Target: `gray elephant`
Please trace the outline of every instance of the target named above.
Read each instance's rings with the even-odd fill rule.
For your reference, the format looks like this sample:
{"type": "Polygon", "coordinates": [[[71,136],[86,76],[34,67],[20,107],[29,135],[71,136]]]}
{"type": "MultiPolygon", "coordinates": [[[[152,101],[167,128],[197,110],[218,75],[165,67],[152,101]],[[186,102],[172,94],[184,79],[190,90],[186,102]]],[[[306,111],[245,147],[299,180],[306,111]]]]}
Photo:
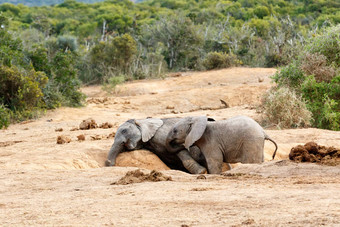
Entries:
{"type": "Polygon", "coordinates": [[[204,157],[198,148],[194,146],[188,150],[179,146],[177,150],[173,149],[172,152],[168,152],[166,148],[166,139],[169,132],[176,122],[180,121],[182,118],[173,118],[163,119],[149,118],[139,120],[131,119],[122,124],[118,129],[115,136],[114,142],[108,154],[108,157],[106,162],[106,166],[114,166],[117,155],[122,152],[140,149],[147,149],[155,154],[167,165],[172,169],[187,171],[191,173],[198,174],[207,172],[205,167],[201,165],[206,165],[204,157]]]}
{"type": "Polygon", "coordinates": [[[190,117],[184,118],[175,124],[168,134],[166,144],[174,149],[183,146],[187,149],[194,145],[198,147],[203,154],[207,163],[208,173],[215,174],[221,173],[222,169],[222,162],[233,163],[241,162],[242,163],[260,163],[264,161],[264,140],[269,140],[273,142],[276,148],[273,157],[274,159],[277,149],[277,144],[266,134],[261,126],[251,118],[244,116],[238,116],[225,120],[212,122],[208,122],[205,116],[199,117],[190,117]]]}

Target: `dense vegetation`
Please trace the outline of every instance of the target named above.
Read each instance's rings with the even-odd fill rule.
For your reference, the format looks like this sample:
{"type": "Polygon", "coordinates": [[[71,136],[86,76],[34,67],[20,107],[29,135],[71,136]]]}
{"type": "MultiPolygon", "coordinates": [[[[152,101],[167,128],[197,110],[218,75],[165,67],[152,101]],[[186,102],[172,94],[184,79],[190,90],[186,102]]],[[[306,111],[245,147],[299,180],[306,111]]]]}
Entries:
{"type": "MultiPolygon", "coordinates": [[[[305,113],[307,108],[311,113],[313,126],[323,128],[334,130],[340,130],[340,25],[326,29],[322,34],[308,40],[302,52],[288,65],[282,68],[273,78],[279,87],[270,94],[281,94],[280,90],[286,89],[295,94],[298,94],[305,102],[301,105],[286,109],[286,111],[280,110],[281,115],[289,115],[289,119],[293,114],[287,114],[287,110],[296,109],[300,112],[296,117],[297,121],[286,126],[298,126],[307,122],[310,117],[305,113]]],[[[289,95],[282,99],[286,101],[293,95],[289,95]]],[[[287,122],[286,119],[282,122],[287,122]]],[[[296,104],[299,102],[293,102],[296,104]]]]}
{"type": "MultiPolygon", "coordinates": [[[[84,98],[78,90],[81,83],[88,84],[94,83],[115,84],[122,81],[162,76],[166,70],[197,70],[227,67],[234,65],[259,66],[271,67],[288,65],[293,58],[311,45],[311,38],[318,35],[325,27],[335,26],[340,23],[340,1],[302,0],[291,1],[275,0],[236,0],[232,1],[202,0],[148,0],[137,4],[127,0],[108,0],[91,4],[84,3],[73,0],[66,0],[62,3],[53,6],[29,7],[21,4],[17,5],[6,3],[0,5],[0,82],[3,87],[0,91],[0,128],[7,125],[12,120],[20,120],[31,117],[41,110],[55,108],[61,105],[79,106],[84,98]]],[[[323,98],[334,111],[338,107],[338,95],[326,93],[323,98]]],[[[303,75],[315,75],[315,71],[304,70],[299,62],[285,70],[290,72],[280,77],[290,76],[291,70],[302,71],[303,75]]],[[[327,67],[333,67],[335,74],[339,73],[333,60],[324,59],[323,64],[327,67]]],[[[325,50],[315,50],[309,55],[301,55],[312,59],[317,58],[316,54],[325,50]]],[[[312,109],[314,119],[318,114],[308,102],[307,107],[312,109]]],[[[319,124],[317,119],[315,125],[328,128],[324,123],[319,124]]],[[[300,94],[305,87],[295,89],[300,94]]],[[[318,79],[314,82],[309,78],[310,84],[319,83],[318,79]]],[[[333,83],[332,79],[323,83],[333,83]]],[[[339,56],[339,52],[334,52],[335,56],[339,56]]]]}
{"type": "MultiPolygon", "coordinates": [[[[28,6],[39,6],[50,5],[54,5],[59,4],[64,2],[64,0],[0,0],[0,4],[6,3],[10,3],[15,5],[20,4],[22,4],[28,6]]],[[[91,3],[93,3],[102,1],[104,0],[78,0],[78,2],[91,3]]]]}

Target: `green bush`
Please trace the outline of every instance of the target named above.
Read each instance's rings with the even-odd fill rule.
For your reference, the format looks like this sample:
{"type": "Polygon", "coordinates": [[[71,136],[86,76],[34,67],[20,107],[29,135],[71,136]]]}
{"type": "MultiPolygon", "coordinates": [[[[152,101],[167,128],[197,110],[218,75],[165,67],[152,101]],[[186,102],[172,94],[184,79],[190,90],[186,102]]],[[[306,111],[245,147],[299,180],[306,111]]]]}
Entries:
{"type": "Polygon", "coordinates": [[[46,108],[49,109],[54,109],[58,108],[62,105],[63,101],[63,94],[59,91],[58,87],[53,80],[49,80],[45,87],[42,91],[44,95],[43,98],[44,103],[46,108]]]}
{"type": "Polygon", "coordinates": [[[11,117],[11,113],[9,109],[7,108],[2,104],[0,104],[0,129],[5,128],[7,128],[9,126],[11,117]]]}
{"type": "Polygon", "coordinates": [[[90,51],[84,60],[86,61],[85,65],[80,63],[79,68],[82,81],[89,83],[107,82],[109,78],[122,74],[126,75],[126,77],[133,77],[132,69],[132,63],[136,56],[137,50],[137,44],[131,35],[127,34],[123,34],[125,35],[115,37],[106,42],[101,42],[94,46],[90,51]]]}
{"type": "Polygon", "coordinates": [[[71,36],[67,35],[65,36],[59,36],[57,40],[57,44],[59,48],[65,51],[69,50],[72,51],[76,51],[78,47],[77,41],[76,37],[71,36]]]}
{"type": "Polygon", "coordinates": [[[282,68],[277,72],[275,74],[272,78],[279,86],[286,86],[293,89],[298,89],[301,85],[301,83],[305,80],[305,76],[300,68],[300,63],[297,61],[293,61],[292,63],[282,68]]]}
{"type": "Polygon", "coordinates": [[[42,90],[45,86],[48,80],[44,73],[40,72],[20,70],[15,67],[9,67],[0,65],[0,103],[2,106],[2,108],[8,108],[8,110],[14,114],[10,115],[14,120],[23,120],[27,118],[31,118],[37,116],[36,113],[40,112],[40,109],[43,105],[43,95],[42,90]]]}
{"type": "Polygon", "coordinates": [[[118,76],[115,76],[108,79],[107,83],[104,83],[103,90],[107,92],[111,93],[116,91],[116,86],[119,84],[123,83],[125,81],[125,77],[122,75],[118,76]]]}
{"type": "Polygon", "coordinates": [[[305,103],[300,96],[290,89],[286,87],[274,87],[262,97],[262,110],[264,122],[266,124],[274,124],[280,128],[303,127],[309,126],[311,122],[311,112],[307,108],[305,103]]]}
{"type": "Polygon", "coordinates": [[[340,130],[340,75],[336,77],[329,83],[323,81],[318,83],[313,76],[308,76],[306,80],[302,83],[301,88],[303,96],[306,100],[308,109],[313,113],[313,118],[314,126],[321,128],[329,129],[334,130],[340,130]]]}
{"type": "Polygon", "coordinates": [[[237,65],[237,59],[235,55],[231,54],[222,53],[218,52],[210,52],[203,61],[203,65],[206,69],[210,70],[213,69],[226,68],[237,65]]]}
{"type": "Polygon", "coordinates": [[[52,87],[55,86],[57,90],[54,93],[57,91],[61,93],[63,97],[62,104],[68,106],[81,106],[86,96],[79,91],[81,83],[77,76],[77,70],[75,66],[76,57],[75,53],[69,51],[67,52],[63,52],[59,51],[55,56],[52,61],[51,66],[52,64],[52,77],[49,79],[52,81],[51,86],[51,90],[56,89],[52,87]]]}
{"type": "Polygon", "coordinates": [[[306,52],[311,53],[317,53],[326,56],[327,60],[327,65],[335,64],[337,66],[335,67],[340,67],[340,25],[338,25],[326,29],[322,34],[315,37],[309,40],[309,41],[305,48],[306,52]]]}
{"type": "Polygon", "coordinates": [[[333,130],[340,130],[340,67],[340,25],[334,27],[328,28],[319,35],[317,35],[308,40],[308,44],[298,58],[275,74],[273,78],[280,88],[286,86],[300,94],[306,102],[307,107],[312,113],[313,121],[312,119],[313,126],[333,130]]]}
{"type": "Polygon", "coordinates": [[[9,67],[0,65],[0,96],[2,99],[3,104],[7,106],[10,110],[15,111],[21,111],[27,109],[31,109],[34,107],[41,105],[42,98],[43,94],[41,90],[46,84],[48,80],[44,73],[40,72],[36,72],[32,70],[28,72],[23,70],[21,71],[15,67],[9,67]]]}

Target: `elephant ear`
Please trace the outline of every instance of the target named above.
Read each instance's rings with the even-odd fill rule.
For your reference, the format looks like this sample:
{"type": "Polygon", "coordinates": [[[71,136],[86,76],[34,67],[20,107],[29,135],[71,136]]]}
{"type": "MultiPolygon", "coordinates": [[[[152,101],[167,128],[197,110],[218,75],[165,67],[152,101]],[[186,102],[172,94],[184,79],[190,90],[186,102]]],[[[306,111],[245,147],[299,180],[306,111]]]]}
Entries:
{"type": "Polygon", "coordinates": [[[185,145],[184,143],[185,148],[189,150],[190,146],[192,146],[195,142],[201,138],[206,128],[207,122],[207,117],[205,116],[201,116],[199,117],[192,117],[192,122],[188,123],[191,124],[191,129],[185,140],[185,145]]]}
{"type": "Polygon", "coordinates": [[[136,125],[137,125],[141,128],[142,140],[144,142],[146,142],[150,140],[155,134],[158,129],[159,128],[163,125],[163,121],[160,119],[152,118],[148,118],[150,119],[135,120],[136,125]]]}

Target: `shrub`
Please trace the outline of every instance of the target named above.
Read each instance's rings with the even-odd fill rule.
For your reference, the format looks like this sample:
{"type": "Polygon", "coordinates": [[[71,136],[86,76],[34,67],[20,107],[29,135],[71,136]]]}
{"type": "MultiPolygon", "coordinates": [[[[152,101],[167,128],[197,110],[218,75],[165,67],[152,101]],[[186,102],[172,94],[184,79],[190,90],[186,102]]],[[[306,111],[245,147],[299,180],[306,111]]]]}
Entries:
{"type": "Polygon", "coordinates": [[[59,36],[57,40],[57,44],[59,48],[65,51],[69,50],[74,51],[76,51],[78,47],[77,41],[76,37],[71,36],[67,35],[65,36],[59,36]]]}
{"type": "Polygon", "coordinates": [[[137,44],[136,42],[131,35],[127,34],[124,34],[124,35],[116,37],[112,40],[112,44],[113,52],[111,56],[116,67],[120,69],[126,74],[128,71],[129,64],[131,63],[137,52],[137,44]]]}
{"type": "Polygon", "coordinates": [[[15,120],[22,120],[35,117],[40,113],[40,109],[43,105],[43,95],[42,90],[45,86],[48,80],[44,73],[40,72],[20,70],[15,67],[0,66],[0,96],[1,98],[0,103],[2,106],[1,123],[4,127],[8,122],[8,116],[15,120]],[[5,112],[4,108],[9,109],[5,112]],[[11,113],[10,115],[7,113],[11,113]]]}
{"type": "Polygon", "coordinates": [[[315,78],[317,82],[323,82],[321,81],[330,82],[335,75],[336,73],[335,69],[331,66],[327,66],[327,60],[326,56],[323,55],[318,53],[306,53],[304,56],[300,67],[303,72],[307,75],[314,75],[315,78]]]}
{"type": "Polygon", "coordinates": [[[293,61],[292,63],[280,69],[280,71],[276,72],[274,76],[271,78],[280,86],[285,86],[294,89],[298,89],[303,81],[304,81],[305,77],[302,71],[299,66],[300,63],[297,61],[293,61]]]}
{"type": "Polygon", "coordinates": [[[104,83],[103,90],[110,93],[115,92],[116,88],[117,85],[123,83],[125,81],[125,77],[121,75],[120,76],[116,76],[109,78],[107,83],[104,83]]]}
{"type": "Polygon", "coordinates": [[[288,87],[300,94],[306,101],[306,105],[313,117],[312,124],[316,127],[334,130],[340,130],[339,124],[340,122],[340,56],[340,24],[339,26],[328,28],[322,32],[323,33],[308,40],[308,44],[298,58],[298,60],[295,60],[287,66],[282,68],[280,72],[276,73],[273,78],[279,87],[288,87]]]}
{"type": "Polygon", "coordinates": [[[235,55],[231,54],[222,53],[218,52],[210,52],[203,61],[203,65],[206,69],[210,70],[212,69],[227,68],[232,66],[237,65],[237,59],[235,55]]]}
{"type": "Polygon", "coordinates": [[[37,106],[41,105],[42,98],[43,94],[41,90],[46,84],[48,80],[44,73],[40,72],[36,72],[32,70],[28,72],[23,70],[21,71],[15,67],[0,66],[0,97],[2,97],[3,104],[13,111],[22,111],[27,109],[31,109],[37,106]]]}
{"type": "Polygon", "coordinates": [[[340,130],[339,126],[340,122],[340,75],[333,78],[331,82],[329,83],[323,81],[319,83],[315,80],[314,76],[308,76],[306,80],[302,83],[301,88],[303,96],[306,100],[308,109],[313,113],[313,122],[316,127],[329,129],[334,130],[340,130]]]}
{"type": "Polygon", "coordinates": [[[269,9],[265,6],[258,6],[254,9],[254,13],[258,18],[263,19],[266,15],[267,17],[270,13],[269,9]]]}
{"type": "Polygon", "coordinates": [[[10,110],[6,108],[3,104],[0,104],[0,129],[5,128],[7,128],[9,126],[11,117],[11,114],[10,110]]]}
{"type": "Polygon", "coordinates": [[[45,88],[42,89],[44,95],[43,98],[45,105],[46,108],[49,109],[55,109],[61,106],[63,102],[63,96],[61,92],[59,90],[57,85],[51,80],[50,79],[45,88]]]}
{"type": "Polygon", "coordinates": [[[111,77],[121,74],[132,77],[131,68],[132,63],[136,56],[137,50],[137,44],[131,35],[127,34],[123,34],[125,35],[115,37],[111,39],[107,42],[101,42],[94,46],[84,60],[86,60],[85,64],[89,64],[87,66],[83,64],[79,66],[81,76],[79,77],[85,82],[97,83],[100,82],[105,82],[111,77]]]}
{"type": "Polygon", "coordinates": [[[307,108],[305,103],[300,96],[290,89],[286,87],[274,87],[265,94],[262,98],[262,104],[261,108],[263,114],[264,122],[268,124],[274,124],[280,128],[301,127],[305,127],[310,125],[311,119],[311,113],[307,108]]]}
{"type": "Polygon", "coordinates": [[[326,29],[323,33],[309,40],[309,42],[307,46],[306,44],[305,50],[310,53],[317,53],[326,56],[328,65],[334,64],[338,67],[340,67],[340,25],[338,25],[326,29]]]}
{"type": "Polygon", "coordinates": [[[52,69],[51,88],[55,85],[57,90],[61,93],[63,97],[62,104],[68,106],[81,106],[86,96],[79,91],[81,83],[77,76],[77,70],[75,66],[76,56],[73,52],[58,52],[55,56],[52,61],[52,69]]]}

